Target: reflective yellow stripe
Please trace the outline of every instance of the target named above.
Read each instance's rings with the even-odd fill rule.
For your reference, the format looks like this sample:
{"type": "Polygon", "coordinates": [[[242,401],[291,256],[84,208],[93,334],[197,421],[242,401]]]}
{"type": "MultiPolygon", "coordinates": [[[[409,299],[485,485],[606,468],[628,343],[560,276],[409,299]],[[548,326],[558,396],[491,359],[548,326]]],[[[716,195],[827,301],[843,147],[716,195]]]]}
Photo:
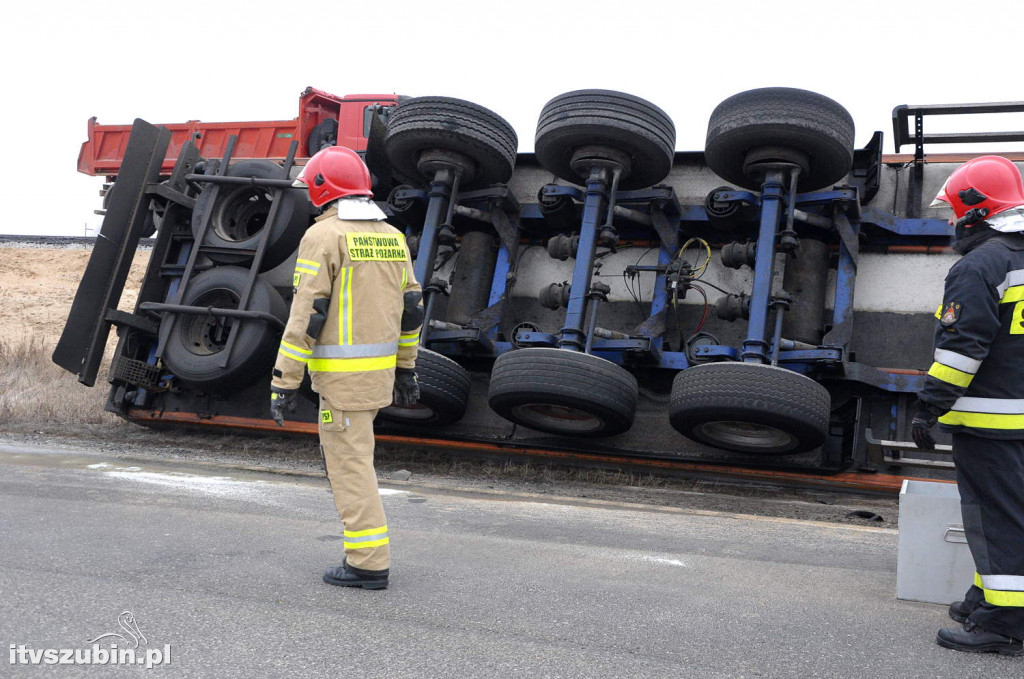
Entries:
{"type": "Polygon", "coordinates": [[[403,267],[402,271],[402,275],[401,288],[404,290],[408,283],[408,272],[407,268],[403,267]]]}
{"type": "Polygon", "coordinates": [[[312,356],[313,352],[311,349],[307,349],[282,341],[281,346],[303,355],[307,356],[312,356]]]}
{"type": "Polygon", "coordinates": [[[354,272],[351,268],[349,274],[346,279],[346,297],[348,301],[346,312],[347,316],[346,324],[347,326],[347,336],[344,344],[352,344],[352,280],[354,272]]]}
{"type": "Polygon", "coordinates": [[[300,266],[295,266],[295,273],[307,273],[314,276],[318,275],[318,270],[300,266]]]}
{"type": "Polygon", "coordinates": [[[297,265],[304,265],[310,268],[318,271],[321,265],[317,262],[312,260],[302,259],[301,258],[296,260],[297,265]]]}
{"type": "Polygon", "coordinates": [[[279,348],[279,353],[287,357],[306,364],[312,354],[312,350],[307,350],[289,343],[282,341],[279,348]]]}
{"type": "Polygon", "coordinates": [[[398,346],[401,347],[408,347],[418,345],[420,334],[418,331],[413,333],[400,335],[398,346]]]}
{"type": "Polygon", "coordinates": [[[966,412],[953,410],[938,418],[939,423],[950,425],[957,425],[980,428],[1007,430],[1014,429],[1024,429],[1024,414],[1003,414],[966,412]]]}
{"type": "Polygon", "coordinates": [[[308,367],[311,371],[322,372],[364,372],[389,369],[395,367],[397,362],[397,354],[392,356],[365,358],[317,358],[309,359],[308,367]]]}
{"type": "Polygon", "coordinates": [[[986,602],[994,606],[1007,607],[1024,607],[1024,592],[1016,591],[1004,591],[984,589],[984,594],[986,602]]]}
{"type": "Polygon", "coordinates": [[[1000,303],[1008,303],[1024,301],[1024,285],[1016,285],[1018,286],[1009,287],[1000,299],[1000,303]]]}
{"type": "MultiPolygon", "coordinates": [[[[983,577],[976,572],[974,576],[974,585],[983,590],[985,599],[990,604],[996,606],[1024,607],[1024,592],[1020,591],[1008,591],[1004,590],[988,589],[984,587],[983,577]]],[[[984,576],[994,580],[1002,579],[1006,580],[1008,576],[984,576]]],[[[1011,575],[1009,579],[1013,581],[1019,578],[1011,575]]]]}
{"type": "Polygon", "coordinates": [[[934,361],[927,374],[944,382],[963,387],[968,387],[974,377],[974,375],[956,369],[934,361]]]}
{"type": "Polygon", "coordinates": [[[339,331],[338,340],[339,344],[346,344],[346,325],[347,321],[346,310],[348,306],[348,298],[346,292],[346,284],[351,271],[351,267],[344,267],[340,270],[339,277],[339,291],[340,295],[339,312],[339,331]]]}
{"type": "Polygon", "coordinates": [[[279,354],[300,362],[306,364],[310,359],[294,354],[283,348],[279,348],[279,354]]]}
{"type": "Polygon", "coordinates": [[[357,531],[344,530],[344,537],[360,537],[374,535],[379,535],[387,532],[389,530],[386,524],[385,526],[357,531]]]}
{"type": "Polygon", "coordinates": [[[389,538],[386,537],[382,539],[366,542],[360,542],[354,543],[344,542],[344,549],[361,549],[377,547],[389,544],[389,538]]]}
{"type": "Polygon", "coordinates": [[[943,310],[943,306],[941,303],[934,315],[936,319],[941,319],[943,310]]]}

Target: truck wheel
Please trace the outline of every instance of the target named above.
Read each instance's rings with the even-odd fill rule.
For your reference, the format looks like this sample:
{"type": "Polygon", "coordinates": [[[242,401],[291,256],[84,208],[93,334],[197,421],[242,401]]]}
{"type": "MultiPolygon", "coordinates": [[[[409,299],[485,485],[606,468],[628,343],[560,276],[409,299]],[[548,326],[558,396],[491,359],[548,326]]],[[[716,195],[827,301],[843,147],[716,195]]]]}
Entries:
{"type": "Polygon", "coordinates": [[[610,436],[627,431],[634,420],[638,397],[638,386],[634,376],[616,364],[595,356],[572,351],[549,348],[528,348],[508,352],[498,357],[493,366],[488,396],[489,406],[501,416],[515,423],[540,431],[567,436],[590,437],[610,436]]]}
{"type": "Polygon", "coordinates": [[[829,392],[821,385],[804,375],[777,367],[747,363],[714,363],[692,367],[677,374],[673,383],[670,406],[670,422],[675,429],[689,438],[721,449],[756,454],[783,454],[803,452],[822,445],[828,433],[831,402],[829,392]]]}
{"type": "Polygon", "coordinates": [[[556,96],[544,106],[539,118],[535,141],[536,157],[541,166],[563,180],[578,184],[587,180],[572,168],[573,155],[579,147],[604,146],[628,155],[631,161],[631,171],[620,179],[620,188],[628,190],[649,187],[665,179],[671,170],[675,144],[675,127],[671,119],[663,110],[646,100],[624,93],[605,90],[579,90],[556,96]]]}
{"type": "MultiPolygon", "coordinates": [[[[269,374],[273,366],[279,344],[280,330],[264,321],[232,318],[220,318],[208,315],[191,315],[179,314],[164,349],[163,364],[176,378],[197,388],[214,392],[225,392],[252,383],[269,374]],[[232,326],[239,324],[237,339],[226,367],[219,366],[232,326]]],[[[191,280],[182,301],[183,305],[236,309],[249,277],[249,271],[240,267],[222,266],[200,273],[191,280]]],[[[288,315],[287,307],[280,294],[261,278],[256,278],[248,306],[249,310],[267,312],[284,321],[288,315]]],[[[171,315],[165,315],[163,323],[170,322],[171,315]]]]}
{"type": "MultiPolygon", "coordinates": [[[[209,191],[203,191],[197,199],[192,221],[193,235],[198,238],[200,224],[205,215],[210,214],[210,222],[203,245],[219,249],[205,252],[216,263],[245,265],[252,261],[254,251],[263,237],[269,238],[261,265],[261,271],[270,270],[288,259],[296,249],[310,222],[310,209],[306,192],[287,188],[280,191],[280,205],[274,226],[268,233],[266,228],[274,193],[267,187],[221,184],[214,199],[209,191]]],[[[272,179],[282,179],[282,168],[272,161],[257,159],[240,161],[228,167],[227,176],[272,179]]]]}
{"type": "Polygon", "coordinates": [[[311,157],[324,148],[337,145],[338,120],[329,118],[322,121],[313,128],[310,133],[308,138],[307,145],[308,155],[311,157]]]}
{"type": "Polygon", "coordinates": [[[848,111],[832,99],[813,92],[791,88],[760,88],[739,93],[725,100],[714,109],[709,120],[704,156],[710,169],[727,181],[744,188],[758,190],[762,187],[759,174],[750,171],[749,162],[754,159],[764,162],[780,160],[804,165],[798,188],[802,191],[814,191],[835,183],[848,174],[853,161],[854,122],[848,111]]]}
{"type": "Polygon", "coordinates": [[[468,372],[456,362],[438,353],[421,347],[418,351],[416,369],[420,392],[420,398],[417,404],[409,407],[393,405],[381,409],[377,417],[387,421],[415,425],[439,426],[453,423],[462,418],[468,405],[470,389],[470,378],[468,372]]]}
{"type": "Polygon", "coordinates": [[[518,145],[517,135],[509,123],[492,111],[470,102],[452,98],[431,96],[415,98],[400,103],[389,118],[383,144],[385,153],[394,171],[402,181],[419,184],[433,180],[433,172],[421,165],[421,156],[426,152],[449,152],[470,160],[474,166],[463,179],[462,187],[468,189],[506,182],[511,176],[515,161],[518,145]]]}

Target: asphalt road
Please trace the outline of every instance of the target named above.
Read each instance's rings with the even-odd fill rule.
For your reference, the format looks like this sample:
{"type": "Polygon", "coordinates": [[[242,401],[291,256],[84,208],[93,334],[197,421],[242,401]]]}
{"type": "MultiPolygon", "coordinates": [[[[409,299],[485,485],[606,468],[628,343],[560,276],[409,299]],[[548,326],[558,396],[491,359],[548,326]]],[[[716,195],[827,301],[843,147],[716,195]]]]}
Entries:
{"type": "MultiPolygon", "coordinates": [[[[171,663],[152,671],[190,677],[652,677],[1021,677],[1022,659],[954,653],[934,645],[935,630],[950,623],[943,607],[895,600],[897,533],[891,530],[714,513],[545,503],[513,496],[479,496],[410,487],[383,490],[395,558],[390,589],[376,592],[335,588],[320,582],[321,571],[341,558],[340,528],[325,481],[157,464],[129,465],[101,452],[32,450],[0,444],[0,632],[9,647],[86,649],[91,638],[117,629],[117,615],[131,610],[148,648],[171,647],[171,663]]],[[[61,666],[61,676],[107,676],[109,666],[61,666]]],[[[8,656],[3,676],[35,676],[39,668],[13,664],[8,656]]]]}

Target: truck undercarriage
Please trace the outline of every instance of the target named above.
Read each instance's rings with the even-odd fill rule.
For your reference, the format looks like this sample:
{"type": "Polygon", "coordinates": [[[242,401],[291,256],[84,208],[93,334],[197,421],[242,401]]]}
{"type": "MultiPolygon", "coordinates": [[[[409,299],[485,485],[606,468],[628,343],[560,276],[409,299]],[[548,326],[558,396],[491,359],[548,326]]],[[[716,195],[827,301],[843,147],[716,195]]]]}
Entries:
{"type": "MultiPolygon", "coordinates": [[[[382,435],[585,456],[674,461],[822,474],[950,476],[947,452],[908,452],[909,410],[931,360],[931,332],[944,274],[955,257],[947,247],[951,231],[944,210],[926,207],[960,157],[925,157],[925,143],[1019,140],[1020,134],[925,135],[925,116],[1024,111],[1022,103],[898,108],[893,114],[896,145],[914,144],[913,156],[883,156],[881,131],[862,149],[853,149],[853,121],[838,103],[815,93],[781,87],[738,93],[711,115],[704,152],[676,153],[673,120],[652,103],[618,92],[583,90],[556,96],[541,111],[533,154],[517,154],[517,133],[498,115],[473,103],[439,96],[365,103],[365,159],[374,175],[377,201],[408,239],[427,308],[417,369],[423,396],[415,407],[382,409],[376,427],[382,435]]],[[[195,136],[174,147],[171,130],[137,120],[121,155],[90,170],[114,178],[101,233],[53,360],[93,385],[111,324],[118,330],[107,409],[149,426],[221,426],[250,431],[279,430],[269,418],[269,377],[290,300],[296,246],[313,218],[304,192],[290,187],[299,163],[328,141],[322,119],[298,132],[285,149],[238,152],[240,135],[228,135],[209,158],[195,136]],[[116,309],[137,241],[156,229],[156,241],[134,314],[116,309]]],[[[318,406],[306,380],[299,409],[285,430],[314,434],[318,406]]]]}

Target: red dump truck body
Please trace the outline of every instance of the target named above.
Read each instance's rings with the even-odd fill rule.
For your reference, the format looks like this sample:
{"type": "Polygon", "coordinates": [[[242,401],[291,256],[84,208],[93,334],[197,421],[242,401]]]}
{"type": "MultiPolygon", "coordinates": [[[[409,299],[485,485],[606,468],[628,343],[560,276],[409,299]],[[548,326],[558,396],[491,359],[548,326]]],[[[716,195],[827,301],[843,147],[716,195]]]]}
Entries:
{"type": "MultiPolygon", "coordinates": [[[[355,94],[342,97],[309,87],[300,94],[298,116],[291,120],[209,123],[196,120],[164,125],[173,134],[162,167],[163,173],[170,173],[183,145],[193,139],[204,157],[219,157],[223,155],[229,136],[238,135],[233,158],[284,158],[293,139],[299,142],[298,157],[309,157],[309,137],[317,126],[329,120],[337,120],[337,144],[361,151],[366,149],[369,118],[366,109],[375,105],[396,106],[400,96],[392,94],[355,94]]],[[[100,125],[94,116],[88,123],[88,139],[82,144],[78,161],[78,171],[93,176],[113,176],[119,173],[133,125],[100,125]]]]}

